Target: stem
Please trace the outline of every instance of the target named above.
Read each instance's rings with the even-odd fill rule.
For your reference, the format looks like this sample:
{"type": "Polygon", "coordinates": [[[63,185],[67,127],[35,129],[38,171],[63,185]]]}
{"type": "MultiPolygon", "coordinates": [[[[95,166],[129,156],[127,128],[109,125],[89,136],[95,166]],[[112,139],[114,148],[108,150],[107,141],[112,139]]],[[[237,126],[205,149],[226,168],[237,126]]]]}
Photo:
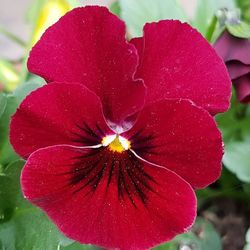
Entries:
{"type": "Polygon", "coordinates": [[[26,47],[26,43],[18,37],[12,33],[8,31],[2,27],[0,27],[0,33],[2,33],[3,34],[11,40],[13,41],[22,47],[26,47]]]}
{"type": "Polygon", "coordinates": [[[207,31],[205,37],[210,43],[212,40],[213,35],[216,28],[218,19],[217,19],[216,15],[214,15],[211,21],[207,31]]]}

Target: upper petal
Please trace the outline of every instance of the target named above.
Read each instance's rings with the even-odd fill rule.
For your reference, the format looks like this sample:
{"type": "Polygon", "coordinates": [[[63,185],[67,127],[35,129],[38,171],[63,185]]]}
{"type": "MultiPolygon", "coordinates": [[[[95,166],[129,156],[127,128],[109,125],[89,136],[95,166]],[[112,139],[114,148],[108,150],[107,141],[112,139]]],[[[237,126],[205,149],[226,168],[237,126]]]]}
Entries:
{"type": "Polygon", "coordinates": [[[139,156],[148,161],[165,167],[175,172],[183,178],[195,188],[202,188],[215,181],[220,176],[221,170],[221,162],[223,153],[223,149],[221,135],[216,125],[214,120],[207,111],[194,105],[194,104],[186,100],[164,100],[157,103],[150,105],[144,109],[139,116],[137,121],[133,128],[124,135],[131,143],[131,149],[139,156]]]}
{"type": "Polygon", "coordinates": [[[12,118],[10,128],[10,139],[15,151],[26,159],[31,153],[40,148],[60,144],[65,144],[81,146],[88,146],[100,144],[103,136],[112,132],[108,127],[103,116],[101,104],[99,99],[94,93],[90,91],[84,86],[80,84],[53,83],[42,87],[36,90],[26,97],[12,118]]]}
{"type": "Polygon", "coordinates": [[[229,106],[229,101],[231,94],[231,83],[226,68],[222,61],[207,41],[195,30],[187,24],[184,24],[178,21],[161,21],[157,23],[146,24],[144,28],[144,34],[143,38],[144,42],[132,41],[135,46],[139,45],[139,51],[143,51],[142,56],[141,63],[138,68],[137,76],[142,77],[148,89],[147,94],[147,102],[151,103],[166,98],[180,98],[189,99],[207,110],[212,114],[226,111],[229,106]]]}
{"type": "Polygon", "coordinates": [[[32,49],[28,62],[28,67],[31,72],[40,75],[48,81],[79,82],[85,85],[99,96],[103,105],[106,118],[113,123],[119,125],[123,125],[124,120],[129,116],[140,110],[144,102],[145,88],[142,80],[134,80],[134,75],[138,62],[137,52],[134,46],[126,42],[125,35],[125,26],[123,22],[103,7],[90,6],[83,8],[77,8],[68,13],[46,31],[40,40],[32,49]]]}
{"type": "Polygon", "coordinates": [[[144,250],[168,240],[178,234],[186,231],[193,224],[196,214],[196,200],[193,189],[186,182],[173,172],[165,169],[161,169],[139,160],[130,151],[115,155],[103,148],[99,149],[78,149],[67,146],[55,146],[36,151],[29,158],[23,170],[21,180],[23,193],[27,199],[44,210],[57,225],[62,232],[69,237],[82,243],[91,243],[109,249],[119,249],[123,250],[132,249],[144,250]]]}

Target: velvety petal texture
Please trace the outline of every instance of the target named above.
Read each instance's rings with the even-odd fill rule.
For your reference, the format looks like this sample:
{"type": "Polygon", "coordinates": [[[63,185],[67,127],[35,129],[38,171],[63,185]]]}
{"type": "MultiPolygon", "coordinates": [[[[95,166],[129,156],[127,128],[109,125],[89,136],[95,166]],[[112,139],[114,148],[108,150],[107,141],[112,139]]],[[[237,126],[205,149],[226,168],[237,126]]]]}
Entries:
{"type": "Polygon", "coordinates": [[[144,108],[133,128],[124,135],[131,141],[131,147],[139,156],[148,161],[165,167],[175,172],[183,178],[195,188],[202,188],[215,181],[220,176],[221,170],[221,161],[223,153],[222,138],[213,118],[203,109],[196,106],[189,101],[183,100],[164,100],[144,108]]]}
{"type": "Polygon", "coordinates": [[[78,146],[87,146],[96,145],[101,143],[101,139],[104,135],[113,133],[106,123],[103,116],[101,104],[99,98],[92,92],[87,89],[84,85],[78,84],[55,83],[41,87],[30,94],[22,103],[12,118],[10,128],[10,139],[15,151],[26,159],[31,153],[40,148],[60,144],[66,144],[78,146]]]}
{"type": "Polygon", "coordinates": [[[139,249],[144,250],[170,239],[179,233],[186,231],[193,223],[196,213],[196,199],[193,189],[182,179],[174,173],[168,170],[155,167],[136,158],[132,153],[128,151],[121,154],[117,153],[104,152],[108,149],[78,149],[67,146],[56,146],[39,150],[32,154],[26,164],[22,173],[22,185],[24,194],[27,199],[47,212],[50,217],[67,236],[83,243],[91,243],[109,249],[139,249]]]}
{"type": "Polygon", "coordinates": [[[57,81],[68,82],[78,82],[85,85],[99,96],[103,105],[105,115],[111,125],[126,127],[131,126],[123,121],[137,111],[141,109],[144,102],[145,88],[142,80],[134,80],[134,75],[138,62],[137,52],[134,46],[125,40],[125,24],[119,19],[105,8],[94,6],[77,8],[68,13],[64,16],[54,25],[47,30],[39,41],[32,49],[28,62],[28,68],[32,73],[40,75],[49,82],[57,81]]]}
{"type": "Polygon", "coordinates": [[[157,23],[145,24],[144,31],[143,42],[140,43],[136,40],[131,42],[135,45],[139,45],[139,51],[142,51],[141,55],[142,59],[137,72],[137,76],[143,79],[148,89],[147,96],[147,102],[150,103],[166,98],[181,98],[188,99],[207,110],[212,114],[226,111],[229,106],[229,102],[231,94],[231,83],[226,68],[222,61],[211,46],[199,33],[186,23],[182,23],[178,21],[166,20],[157,23]],[[141,47],[143,43],[143,50],[141,47]]]}

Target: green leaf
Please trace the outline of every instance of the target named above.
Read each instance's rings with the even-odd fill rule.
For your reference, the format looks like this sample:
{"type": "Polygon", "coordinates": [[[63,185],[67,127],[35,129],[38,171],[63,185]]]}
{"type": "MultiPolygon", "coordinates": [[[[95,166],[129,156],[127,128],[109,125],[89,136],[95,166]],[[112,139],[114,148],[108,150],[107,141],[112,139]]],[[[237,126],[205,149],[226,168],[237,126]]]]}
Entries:
{"type": "Polygon", "coordinates": [[[223,162],[229,170],[236,174],[239,179],[246,182],[250,182],[250,141],[231,141],[225,145],[225,153],[223,158],[223,162]]]}
{"type": "Polygon", "coordinates": [[[25,162],[21,161],[16,161],[8,166],[0,176],[0,223],[2,223],[6,221],[12,216],[18,198],[19,199],[20,198],[19,193],[19,180],[20,172],[25,162]]]}
{"type": "Polygon", "coordinates": [[[6,95],[4,93],[0,93],[0,117],[1,117],[6,107],[7,101],[6,95]]]}
{"type": "Polygon", "coordinates": [[[68,246],[64,247],[60,247],[60,250],[96,250],[101,249],[96,247],[95,247],[91,245],[83,245],[76,242],[68,246]]]}
{"type": "Polygon", "coordinates": [[[236,37],[241,38],[249,39],[250,37],[250,25],[242,21],[240,23],[236,24],[229,24],[227,23],[226,25],[227,29],[230,33],[231,34],[236,37]]]}
{"type": "Polygon", "coordinates": [[[12,115],[15,111],[18,105],[17,105],[15,97],[12,96],[12,95],[8,95],[10,96],[7,96],[7,104],[4,112],[0,119],[0,164],[7,165],[8,163],[18,159],[18,156],[13,151],[9,141],[9,129],[10,119],[12,115]]]}
{"type": "Polygon", "coordinates": [[[156,250],[177,250],[182,249],[186,246],[187,249],[206,250],[221,250],[222,246],[220,238],[218,234],[215,230],[211,223],[200,218],[199,217],[196,221],[195,225],[193,227],[191,232],[183,234],[178,236],[173,240],[172,241],[157,247],[153,249],[156,250]]]}
{"type": "Polygon", "coordinates": [[[248,111],[250,111],[249,106],[241,104],[236,100],[235,94],[233,94],[232,102],[231,103],[231,107],[229,111],[223,114],[218,115],[216,119],[221,130],[223,135],[223,139],[225,146],[225,153],[223,158],[223,162],[225,166],[241,180],[245,182],[250,182],[250,162],[249,158],[250,152],[250,115],[248,111]]]}
{"type": "Polygon", "coordinates": [[[45,82],[44,79],[41,78],[37,76],[32,75],[29,80],[21,85],[14,91],[12,95],[13,95],[16,100],[16,103],[19,105],[27,95],[31,93],[31,92],[44,85],[45,82]]]}
{"type": "Polygon", "coordinates": [[[246,22],[250,23],[250,4],[249,0],[236,0],[236,2],[238,6],[241,10],[241,15],[243,20],[248,21],[246,22]]]}
{"type": "MultiPolygon", "coordinates": [[[[51,250],[62,249],[69,250],[68,247],[61,248],[61,242],[63,237],[57,229],[49,220],[43,212],[38,209],[34,207],[29,208],[25,209],[20,208],[16,210],[14,215],[11,220],[7,222],[0,225],[0,241],[4,249],[17,250],[42,250],[46,249],[51,250]]],[[[82,247],[77,249],[87,249],[82,247]]],[[[73,250],[75,248],[69,248],[73,250]]]]}
{"type": "Polygon", "coordinates": [[[234,91],[232,96],[231,105],[230,109],[225,113],[216,116],[216,120],[223,135],[223,140],[225,144],[226,144],[231,141],[241,141],[248,133],[250,136],[250,114],[247,114],[248,108],[249,107],[238,102],[234,91]]]}
{"type": "Polygon", "coordinates": [[[19,86],[12,94],[8,95],[7,96],[7,103],[4,111],[1,117],[0,118],[0,164],[5,165],[17,159],[18,159],[18,157],[13,150],[11,144],[10,146],[9,137],[9,129],[10,119],[23,99],[32,91],[43,85],[42,84],[43,80],[42,81],[41,79],[39,83],[33,83],[33,79],[31,84],[31,82],[29,82],[25,83],[19,86]]]}
{"type": "Polygon", "coordinates": [[[224,8],[230,9],[234,9],[235,8],[235,4],[234,0],[198,0],[194,18],[192,21],[192,25],[196,28],[205,36],[207,32],[207,30],[211,22],[213,17],[219,9],[224,8]]]}
{"type": "Polygon", "coordinates": [[[119,17],[120,17],[121,13],[121,9],[119,1],[115,1],[115,3],[114,1],[110,7],[110,10],[111,12],[119,17]]]}
{"type": "Polygon", "coordinates": [[[141,36],[143,27],[145,23],[149,22],[158,21],[164,19],[178,19],[182,21],[186,21],[187,19],[185,14],[182,8],[178,4],[176,0],[135,0],[120,0],[121,14],[122,19],[126,22],[128,29],[130,35],[135,36],[141,36]]]}

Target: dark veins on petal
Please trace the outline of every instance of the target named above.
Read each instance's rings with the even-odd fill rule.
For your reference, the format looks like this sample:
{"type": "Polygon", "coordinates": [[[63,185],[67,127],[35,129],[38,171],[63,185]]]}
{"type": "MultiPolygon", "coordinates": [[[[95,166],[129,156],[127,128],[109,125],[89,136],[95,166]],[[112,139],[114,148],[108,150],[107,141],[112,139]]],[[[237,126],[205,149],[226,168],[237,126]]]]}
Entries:
{"type": "Polygon", "coordinates": [[[139,131],[129,138],[130,143],[131,141],[132,149],[137,153],[138,153],[143,156],[145,154],[158,154],[158,153],[157,149],[161,146],[156,144],[155,145],[154,141],[156,138],[156,136],[152,134],[146,135],[144,134],[144,130],[143,128],[139,130],[139,131]]]}
{"type": "MultiPolygon", "coordinates": [[[[142,202],[145,206],[147,204],[148,194],[150,192],[155,192],[152,187],[152,183],[157,184],[155,180],[145,171],[142,160],[138,159],[129,149],[122,152],[113,152],[107,147],[103,147],[92,149],[87,153],[72,159],[73,161],[70,172],[66,173],[69,176],[68,181],[70,186],[73,187],[73,194],[76,194],[80,192],[84,193],[84,196],[93,195],[102,182],[105,185],[107,190],[110,188],[116,188],[119,200],[122,201],[126,199],[130,200],[131,204],[135,207],[138,200],[142,202]]],[[[74,138],[71,140],[83,145],[96,145],[100,144],[105,134],[102,128],[97,123],[93,129],[85,123],[82,123],[82,125],[76,124],[77,132],[73,132],[74,138]]],[[[155,136],[151,135],[143,135],[143,128],[129,138],[133,150],[143,155],[143,153],[157,154],[157,147],[159,146],[152,144],[155,136]]]]}
{"type": "Polygon", "coordinates": [[[88,146],[93,145],[97,145],[101,143],[102,139],[105,135],[105,133],[100,126],[99,126],[97,122],[94,128],[90,128],[90,126],[84,122],[81,124],[75,124],[76,130],[71,132],[73,136],[72,139],[72,141],[80,144],[88,146]]]}
{"type": "Polygon", "coordinates": [[[156,184],[155,180],[144,170],[143,165],[140,160],[135,157],[133,153],[128,150],[121,153],[113,152],[106,147],[102,147],[100,148],[91,150],[86,154],[73,159],[74,163],[73,163],[70,171],[66,173],[69,176],[68,181],[70,186],[73,187],[73,194],[82,192],[84,196],[93,195],[101,183],[105,185],[106,189],[117,187],[117,193],[120,201],[124,200],[128,198],[134,207],[136,207],[136,203],[139,199],[145,206],[147,203],[147,195],[149,191],[154,192],[153,188],[151,187],[152,183],[156,184]]]}

